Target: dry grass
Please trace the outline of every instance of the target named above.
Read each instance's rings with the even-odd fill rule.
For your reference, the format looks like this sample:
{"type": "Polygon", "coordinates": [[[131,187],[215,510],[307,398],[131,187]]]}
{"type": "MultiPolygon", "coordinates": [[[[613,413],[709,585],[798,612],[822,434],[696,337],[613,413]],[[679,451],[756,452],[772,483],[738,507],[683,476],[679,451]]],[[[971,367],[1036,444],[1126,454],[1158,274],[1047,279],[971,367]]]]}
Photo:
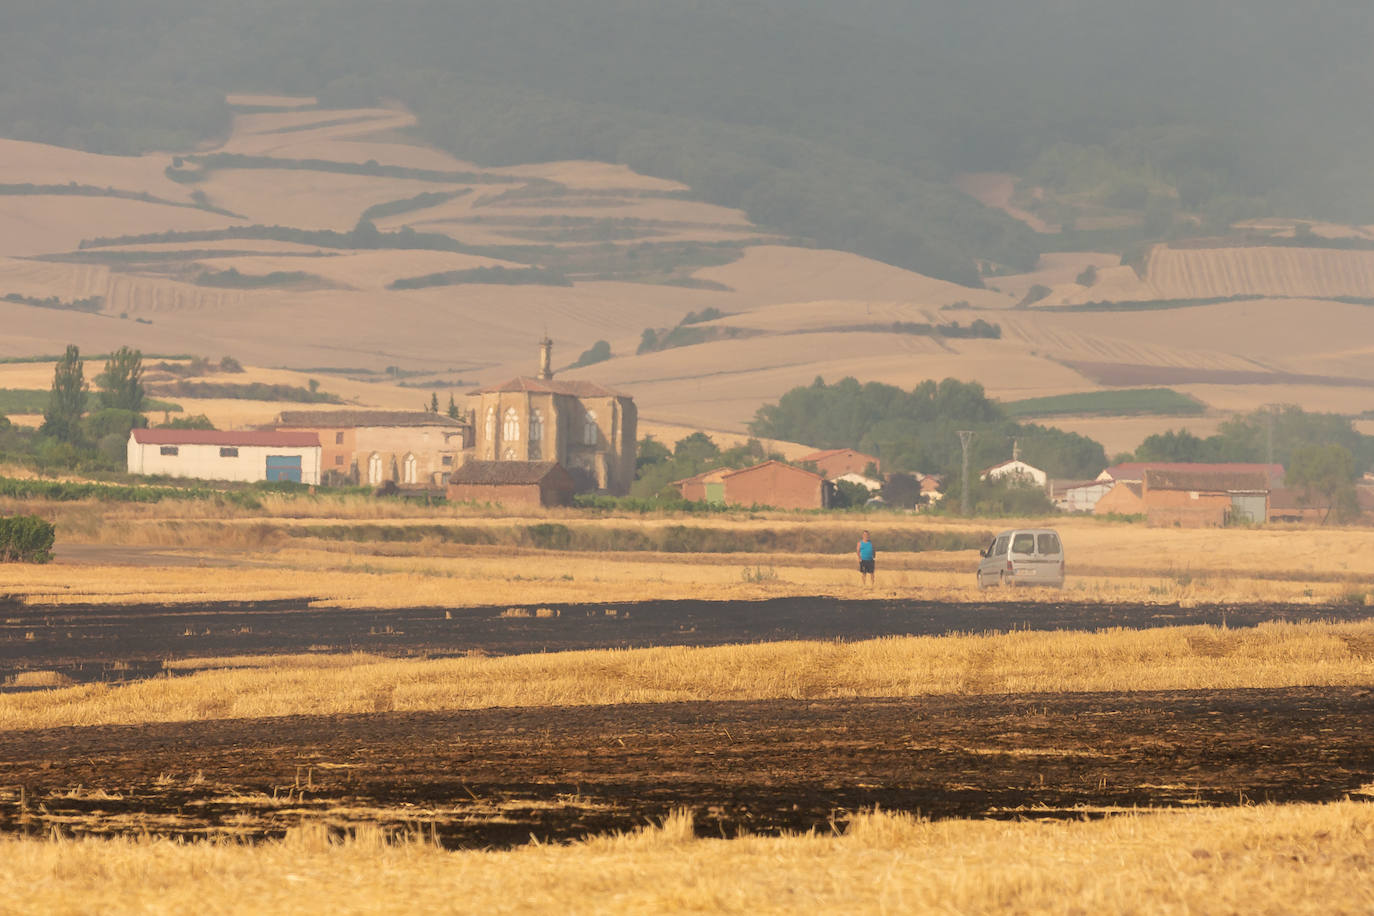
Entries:
{"type": "MultiPolygon", "coordinates": [[[[205,668],[185,677],[149,679],[122,686],[92,685],[0,697],[0,730],[314,714],[738,700],[1163,690],[1261,688],[1374,684],[1374,622],[1354,624],[1271,624],[1249,629],[1195,627],[1091,633],[1034,631],[992,635],[887,638],[854,643],[790,642],[703,648],[670,647],[473,658],[394,660],[363,655],[266,657],[180,663],[183,669],[205,668]]],[[[549,616],[529,608],[529,617],[549,616]]]]}
{"type": "MultiPolygon", "coordinates": [[[[1067,588],[977,592],[973,582],[975,551],[881,552],[877,588],[860,589],[850,553],[655,553],[644,551],[560,551],[449,543],[436,536],[409,541],[381,539],[384,526],[451,525],[502,532],[542,521],[565,525],[599,544],[612,528],[653,534],[668,525],[727,530],[745,541],[750,532],[797,533],[803,543],[821,544],[838,532],[868,528],[978,537],[1019,523],[1011,520],[966,520],[903,516],[810,516],[777,512],[715,517],[589,515],[566,509],[493,516],[489,508],[462,506],[433,508],[356,496],[287,497],[268,495],[259,511],[205,502],[170,502],[158,504],[40,504],[39,511],[58,525],[60,546],[83,545],[78,561],[44,567],[0,566],[0,592],[43,603],[310,598],[335,606],[459,606],[643,600],[670,598],[729,599],[819,595],[953,601],[1145,602],[1166,604],[1251,603],[1320,604],[1374,591],[1374,554],[1367,549],[1368,529],[1274,526],[1258,529],[1188,530],[1067,518],[1054,520],[1066,544],[1069,576],[1067,588]],[[376,540],[351,542],[292,537],[299,525],[373,525],[376,540]],[[744,570],[771,570],[761,582],[744,570]]],[[[36,504],[0,499],[0,514],[33,512],[36,504]]]]}
{"type": "Polygon", "coordinates": [[[235,912],[382,912],[453,911],[520,913],[794,912],[895,913],[1356,913],[1374,910],[1374,806],[1345,803],[1127,814],[1093,822],[931,822],[885,813],[856,816],[843,836],[747,837],[730,841],[695,839],[689,814],[674,815],[660,827],[563,846],[527,846],[516,850],[447,852],[417,841],[391,842],[377,829],[362,829],[342,842],[318,824],[293,829],[284,841],[248,846],[230,843],[183,844],[161,840],[0,840],[0,907],[8,912],[107,913],[235,912]]]}

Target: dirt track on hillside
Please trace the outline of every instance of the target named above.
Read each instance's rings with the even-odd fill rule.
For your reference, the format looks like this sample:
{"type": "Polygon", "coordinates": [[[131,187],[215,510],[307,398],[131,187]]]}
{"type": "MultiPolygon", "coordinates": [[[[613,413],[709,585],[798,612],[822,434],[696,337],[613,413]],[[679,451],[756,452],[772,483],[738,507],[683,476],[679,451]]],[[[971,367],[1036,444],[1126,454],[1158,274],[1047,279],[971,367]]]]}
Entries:
{"type": "Polygon", "coordinates": [[[699,834],[715,836],[831,828],[854,811],[875,806],[941,818],[1082,817],[1140,806],[1182,806],[1335,800],[1374,782],[1374,690],[1345,688],[997,697],[699,703],[310,717],[117,727],[68,728],[10,734],[0,747],[0,830],[36,833],[207,835],[274,837],[308,817],[343,828],[365,822],[432,835],[448,847],[506,845],[630,829],[682,807],[693,809],[699,834]]]}

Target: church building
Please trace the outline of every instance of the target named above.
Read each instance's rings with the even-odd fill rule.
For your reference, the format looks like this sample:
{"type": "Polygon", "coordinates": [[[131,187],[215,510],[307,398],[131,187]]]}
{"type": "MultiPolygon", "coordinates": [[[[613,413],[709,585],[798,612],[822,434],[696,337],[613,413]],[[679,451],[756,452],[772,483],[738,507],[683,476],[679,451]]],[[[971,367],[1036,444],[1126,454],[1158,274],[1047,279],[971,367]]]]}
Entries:
{"type": "Polygon", "coordinates": [[[552,368],[552,341],[546,338],[540,342],[540,368],[537,377],[523,376],[467,394],[464,408],[473,430],[473,444],[463,457],[481,461],[558,462],[571,476],[579,493],[597,492],[625,496],[635,476],[637,413],[633,398],[593,382],[554,380],[552,368]]]}

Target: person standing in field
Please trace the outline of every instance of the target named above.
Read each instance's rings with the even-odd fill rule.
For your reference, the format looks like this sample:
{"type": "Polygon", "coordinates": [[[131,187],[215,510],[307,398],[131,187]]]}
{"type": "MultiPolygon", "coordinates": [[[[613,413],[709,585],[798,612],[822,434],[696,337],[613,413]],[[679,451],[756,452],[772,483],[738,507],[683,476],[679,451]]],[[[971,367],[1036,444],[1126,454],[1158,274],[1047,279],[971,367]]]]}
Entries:
{"type": "Polygon", "coordinates": [[[866,529],[855,547],[859,562],[859,569],[861,576],[861,584],[875,585],[875,546],[870,539],[869,533],[866,529]]]}

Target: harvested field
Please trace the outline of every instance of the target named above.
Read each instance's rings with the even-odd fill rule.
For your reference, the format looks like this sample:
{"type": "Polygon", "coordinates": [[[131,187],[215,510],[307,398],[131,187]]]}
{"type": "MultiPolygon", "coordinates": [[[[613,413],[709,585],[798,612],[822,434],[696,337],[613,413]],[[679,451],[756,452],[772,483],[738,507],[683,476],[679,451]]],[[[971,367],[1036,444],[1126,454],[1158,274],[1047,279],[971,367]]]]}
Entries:
{"type": "Polygon", "coordinates": [[[696,811],[695,832],[703,837],[818,829],[873,806],[941,818],[1059,818],[1136,808],[1341,800],[1374,780],[1374,698],[1368,688],[1289,689],[1002,697],[770,701],[326,716],[11,732],[0,749],[0,786],[23,787],[0,790],[0,830],[42,834],[53,828],[74,835],[280,836],[307,817],[338,825],[417,827],[449,847],[502,846],[628,830],[685,806],[696,811]]]}
{"type": "Polygon", "coordinates": [[[1203,298],[1243,294],[1287,298],[1352,296],[1357,297],[1374,296],[1374,252],[1282,247],[1197,248],[1184,249],[1160,245],[1153,249],[1148,263],[1147,282],[1165,298],[1203,298]]]}

